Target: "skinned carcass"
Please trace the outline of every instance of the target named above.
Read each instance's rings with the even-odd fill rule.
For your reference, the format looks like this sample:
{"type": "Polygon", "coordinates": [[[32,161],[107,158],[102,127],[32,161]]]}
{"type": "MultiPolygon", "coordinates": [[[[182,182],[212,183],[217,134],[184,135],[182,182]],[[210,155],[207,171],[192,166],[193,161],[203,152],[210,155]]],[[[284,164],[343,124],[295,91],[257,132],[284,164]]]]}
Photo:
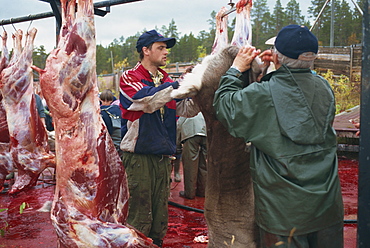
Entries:
{"type": "MultiPolygon", "coordinates": [[[[198,64],[193,68],[192,73],[187,73],[184,77],[186,83],[180,83],[180,88],[175,90],[172,94],[172,97],[177,98],[184,98],[194,96],[200,91],[203,84],[202,79],[204,73],[207,69],[209,65],[213,61],[215,56],[220,53],[226,48],[230,46],[234,46],[238,48],[245,46],[251,46],[251,41],[252,33],[250,21],[250,13],[252,5],[252,0],[240,0],[236,5],[236,9],[237,13],[235,31],[230,45],[227,42],[228,39],[227,34],[227,16],[225,16],[226,8],[222,7],[220,11],[216,15],[216,33],[215,40],[213,44],[211,54],[205,57],[200,64],[198,64]]],[[[256,57],[251,64],[251,71],[249,75],[249,81],[252,82],[256,81],[261,74],[265,74],[267,72],[268,66],[263,63],[259,57],[256,57]]],[[[237,53],[233,56],[235,57],[237,53]]]]}
{"type": "MultiPolygon", "coordinates": [[[[1,71],[0,82],[0,87],[3,98],[2,102],[5,108],[10,140],[10,151],[13,162],[14,169],[17,169],[17,175],[9,193],[14,193],[36,185],[38,177],[43,170],[48,167],[55,167],[55,155],[49,151],[47,132],[36,110],[36,103],[33,88],[33,76],[31,67],[32,63],[33,43],[37,30],[33,27],[26,35],[26,43],[22,50],[22,40],[23,34],[22,30],[18,30],[13,35],[14,47],[14,51],[8,65],[1,71]]],[[[11,169],[8,164],[8,170],[11,169]]]]}
{"type": "Polygon", "coordinates": [[[125,171],[120,158],[100,114],[96,72],[96,49],[93,0],[61,0],[62,24],[61,33],[57,48],[52,51],[46,62],[45,70],[36,69],[41,73],[40,78],[41,88],[54,119],[57,166],[56,177],[57,181],[51,216],[58,238],[58,247],[136,247],[157,247],[151,240],[133,228],[125,225],[128,212],[128,204],[129,194],[125,171]]]}
{"type": "Polygon", "coordinates": [[[228,31],[227,33],[228,27],[228,15],[224,15],[227,11],[226,7],[222,7],[220,11],[216,14],[215,19],[216,17],[216,28],[215,39],[212,47],[212,51],[211,54],[215,54],[219,52],[228,45],[228,31]]]}
{"type": "Polygon", "coordinates": [[[0,92],[0,191],[4,190],[3,189],[4,182],[6,178],[6,177],[13,169],[13,160],[10,151],[10,139],[7,121],[6,117],[6,113],[2,103],[2,95],[0,92]]]}
{"type": "Polygon", "coordinates": [[[9,59],[9,53],[7,47],[7,33],[5,30],[1,36],[2,42],[2,51],[0,59],[0,74],[4,68],[8,65],[9,59]]]}
{"type": "MultiPolygon", "coordinates": [[[[13,170],[13,166],[12,157],[10,153],[10,139],[5,109],[2,102],[3,97],[0,91],[0,191],[2,191],[5,179],[9,172],[13,170]]],[[[4,31],[1,37],[2,39],[2,51],[0,61],[0,74],[3,69],[8,65],[9,59],[9,55],[8,50],[6,45],[7,37],[7,33],[4,31]]]]}
{"type": "MultiPolygon", "coordinates": [[[[205,206],[205,216],[207,221],[209,242],[207,246],[211,248],[230,247],[258,247],[258,230],[254,220],[254,201],[253,188],[249,165],[250,156],[244,140],[230,135],[225,127],[217,120],[213,106],[214,93],[218,87],[221,76],[230,68],[239,49],[236,44],[223,47],[217,52],[205,57],[201,64],[196,65],[192,72],[185,75],[184,80],[180,82],[180,87],[172,92],[173,98],[183,98],[191,95],[199,106],[205,118],[207,129],[207,180],[205,206]]],[[[249,14],[245,15],[244,11],[250,11],[251,1],[241,0],[237,5],[237,14],[244,15],[239,21],[249,22],[249,14]]],[[[233,37],[238,37],[239,44],[248,45],[248,37],[251,37],[251,30],[246,31],[241,29],[236,29],[233,37]],[[241,43],[240,37],[246,39],[241,43]]],[[[261,62],[257,60],[252,63],[252,81],[261,73],[261,62]]],[[[239,27],[248,27],[248,25],[239,25],[239,27]]]]}
{"type": "Polygon", "coordinates": [[[251,46],[252,42],[252,28],[250,20],[250,13],[252,6],[252,0],[240,0],[236,5],[236,13],[237,11],[235,26],[235,30],[231,43],[231,45],[239,47],[247,46],[251,46]]]}

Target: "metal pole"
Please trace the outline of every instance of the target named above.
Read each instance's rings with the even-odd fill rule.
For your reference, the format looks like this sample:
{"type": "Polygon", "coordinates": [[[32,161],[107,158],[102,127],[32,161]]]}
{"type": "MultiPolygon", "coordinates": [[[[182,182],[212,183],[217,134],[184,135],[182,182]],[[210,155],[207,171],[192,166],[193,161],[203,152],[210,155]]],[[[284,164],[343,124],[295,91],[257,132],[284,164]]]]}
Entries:
{"type": "Polygon", "coordinates": [[[350,82],[352,82],[353,74],[353,68],[354,52],[354,45],[351,45],[350,48],[350,82]]]}
{"type": "Polygon", "coordinates": [[[352,2],[356,7],[360,14],[363,16],[363,11],[362,10],[357,3],[353,0],[352,1],[352,2]]]}
{"type": "Polygon", "coordinates": [[[52,17],[54,16],[54,13],[52,12],[44,12],[46,13],[42,13],[31,15],[26,16],[22,17],[15,18],[11,18],[7,20],[2,20],[0,21],[0,25],[5,25],[12,24],[29,21],[34,20],[42,19],[52,17]]]}
{"type": "Polygon", "coordinates": [[[112,74],[114,74],[114,64],[112,51],[110,51],[111,60],[112,74]]]}
{"type": "Polygon", "coordinates": [[[370,247],[370,168],[370,113],[370,59],[369,61],[370,53],[370,0],[364,0],[363,25],[363,32],[362,55],[362,69],[361,73],[362,77],[361,82],[361,96],[360,119],[361,129],[360,140],[359,163],[358,196],[358,206],[357,247],[360,248],[366,248],[370,247]]]}
{"type": "MultiPolygon", "coordinates": [[[[47,12],[43,13],[25,16],[23,17],[11,18],[7,20],[2,20],[0,21],[0,25],[6,25],[18,23],[23,22],[40,19],[46,18],[55,16],[53,12],[47,12]]],[[[139,1],[143,1],[141,0],[108,0],[110,1],[105,1],[94,3],[94,7],[97,8],[106,7],[127,3],[139,1]]]]}
{"type": "Polygon", "coordinates": [[[330,35],[330,47],[334,47],[334,15],[335,1],[331,1],[331,18],[330,35]]]}
{"type": "Polygon", "coordinates": [[[103,1],[94,3],[94,6],[95,8],[106,7],[117,5],[123,4],[126,3],[134,2],[139,1],[143,1],[141,0],[106,0],[108,1],[103,1]]]}
{"type": "Polygon", "coordinates": [[[116,90],[117,89],[116,76],[114,68],[114,63],[112,50],[110,50],[111,64],[112,70],[113,80],[112,84],[113,82],[113,88],[116,90]]]}
{"type": "Polygon", "coordinates": [[[56,30],[55,28],[56,34],[56,42],[55,44],[57,45],[59,40],[59,36],[62,23],[61,6],[60,1],[58,0],[49,0],[50,5],[53,11],[54,17],[55,15],[56,25],[56,30]]]}
{"type": "Polygon", "coordinates": [[[330,1],[331,0],[326,0],[326,1],[323,6],[316,19],[310,29],[310,31],[312,31],[318,21],[322,14],[325,8],[330,1]]]}

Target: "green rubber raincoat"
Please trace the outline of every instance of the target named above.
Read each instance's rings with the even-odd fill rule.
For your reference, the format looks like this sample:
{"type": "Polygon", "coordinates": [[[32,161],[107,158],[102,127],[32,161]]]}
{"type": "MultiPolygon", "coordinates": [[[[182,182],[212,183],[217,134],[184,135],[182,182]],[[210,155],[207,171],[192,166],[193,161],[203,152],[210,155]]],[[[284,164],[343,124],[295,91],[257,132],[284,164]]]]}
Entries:
{"type": "Polygon", "coordinates": [[[248,83],[248,73],[242,74],[232,67],[221,79],[219,87],[215,94],[214,105],[217,117],[227,128],[232,136],[244,138],[246,142],[252,142],[250,167],[254,184],[256,223],[266,231],[277,235],[288,236],[295,227],[294,235],[301,235],[317,231],[339,223],[343,221],[343,206],[340,183],[338,175],[338,164],[336,152],[336,134],[332,126],[335,114],[335,99],[331,88],[327,81],[321,77],[312,73],[310,69],[290,69],[283,65],[277,70],[265,76],[260,83],[253,83],[246,87],[248,83]]]}

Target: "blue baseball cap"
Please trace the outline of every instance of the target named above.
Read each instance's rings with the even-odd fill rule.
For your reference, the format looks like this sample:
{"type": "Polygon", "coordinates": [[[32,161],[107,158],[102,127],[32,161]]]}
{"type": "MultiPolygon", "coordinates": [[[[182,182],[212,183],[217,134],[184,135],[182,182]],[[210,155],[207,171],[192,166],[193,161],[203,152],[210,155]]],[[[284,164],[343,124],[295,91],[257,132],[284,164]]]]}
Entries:
{"type": "Polygon", "coordinates": [[[289,25],[281,29],[277,36],[275,40],[275,48],[282,54],[290,58],[294,59],[298,59],[301,54],[307,52],[311,52],[317,54],[318,50],[318,41],[314,34],[305,26],[303,26],[292,24],[294,25],[289,25]]]}
{"type": "Polygon", "coordinates": [[[139,38],[137,42],[136,47],[137,51],[140,53],[143,47],[147,47],[151,44],[155,42],[164,42],[167,44],[167,48],[170,48],[174,46],[176,42],[176,39],[174,38],[168,38],[162,37],[164,36],[160,34],[155,30],[151,30],[142,34],[139,38]]]}

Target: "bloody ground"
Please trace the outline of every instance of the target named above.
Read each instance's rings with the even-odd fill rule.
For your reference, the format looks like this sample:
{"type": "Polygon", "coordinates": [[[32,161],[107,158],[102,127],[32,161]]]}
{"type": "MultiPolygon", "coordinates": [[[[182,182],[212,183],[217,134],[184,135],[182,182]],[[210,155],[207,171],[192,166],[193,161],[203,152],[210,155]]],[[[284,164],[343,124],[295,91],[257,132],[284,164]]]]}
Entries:
{"type": "MultiPolygon", "coordinates": [[[[6,189],[0,193],[0,227],[0,232],[4,232],[0,239],[0,247],[15,248],[56,248],[56,242],[57,238],[50,220],[50,213],[47,206],[52,200],[55,186],[51,177],[47,172],[41,179],[36,187],[12,196],[7,194],[6,189]],[[25,208],[20,211],[20,206],[25,202],[25,208]]],[[[204,204],[204,198],[196,197],[193,201],[179,197],[179,191],[183,190],[183,183],[172,182],[169,210],[169,228],[165,238],[163,247],[179,248],[205,248],[207,244],[194,242],[194,238],[207,234],[207,226],[203,213],[199,210],[203,210],[204,204]],[[191,209],[184,209],[183,206],[187,206],[191,209]]],[[[343,195],[345,216],[344,237],[345,241],[345,248],[356,248],[357,192],[358,166],[358,160],[341,157],[339,161],[339,171],[341,182],[343,195]]]]}

